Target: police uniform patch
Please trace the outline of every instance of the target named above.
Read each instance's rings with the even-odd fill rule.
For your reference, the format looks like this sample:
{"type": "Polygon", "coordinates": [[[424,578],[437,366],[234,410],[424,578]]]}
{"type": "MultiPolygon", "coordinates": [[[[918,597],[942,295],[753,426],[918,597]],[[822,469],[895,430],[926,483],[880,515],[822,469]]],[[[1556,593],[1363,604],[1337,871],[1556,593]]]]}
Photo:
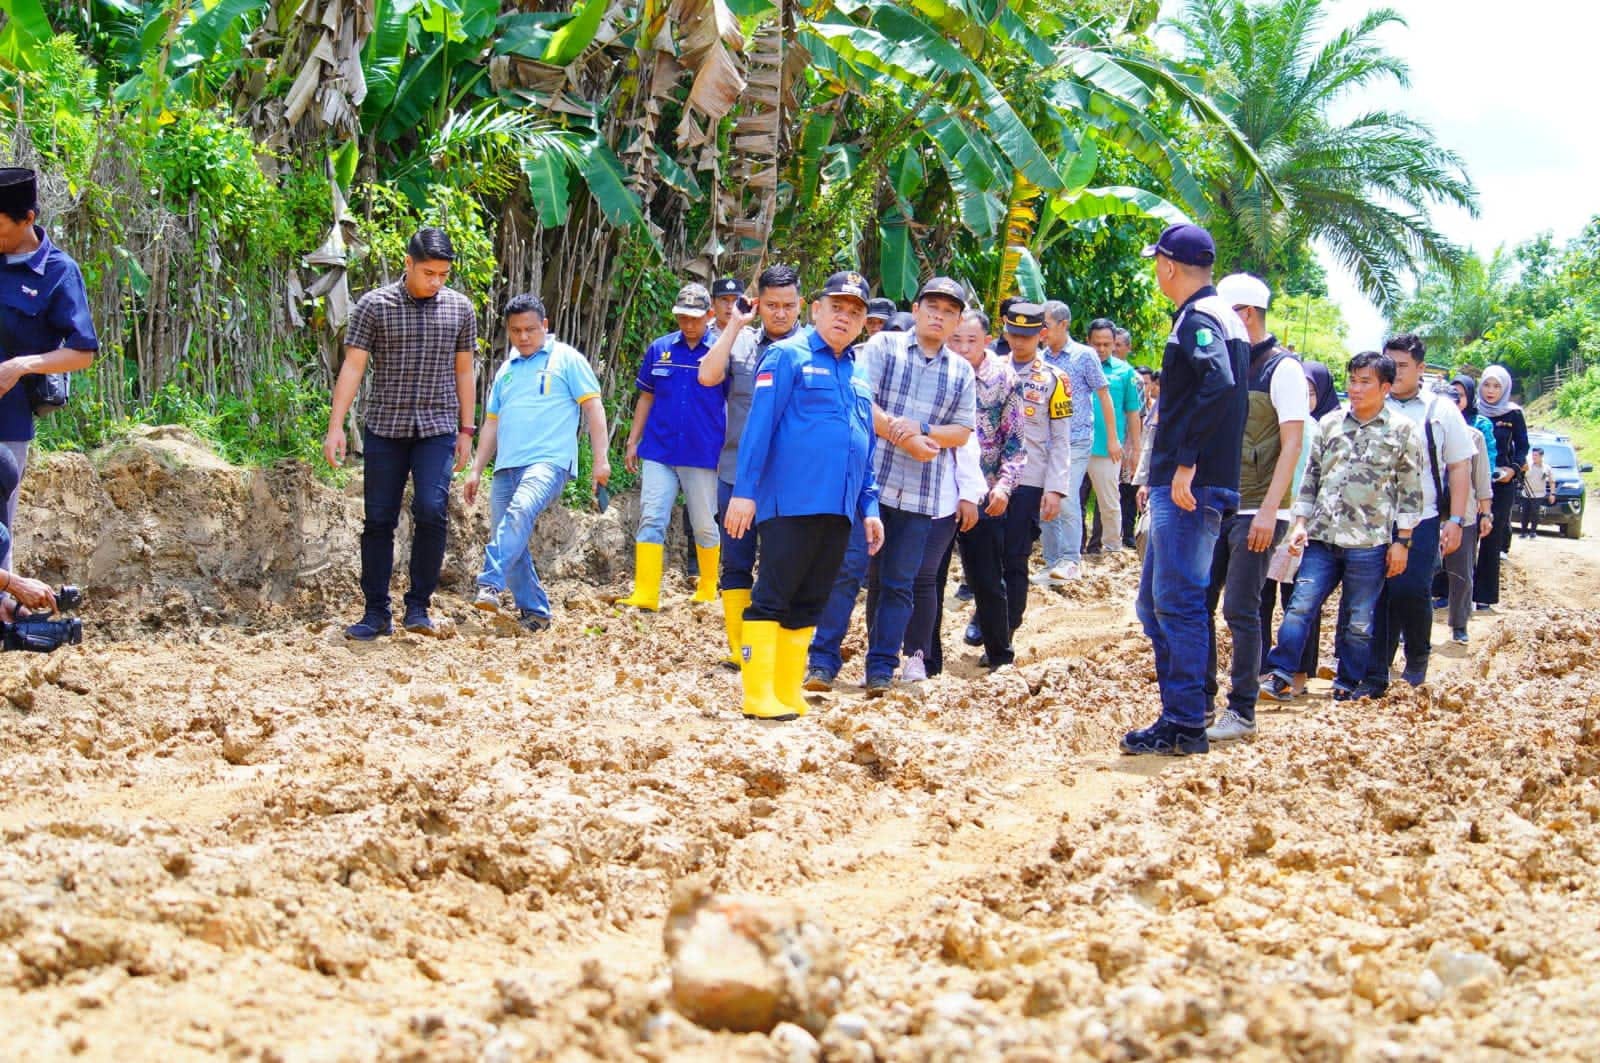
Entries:
{"type": "Polygon", "coordinates": [[[1035,415],[1037,409],[1033,406],[1028,406],[1024,407],[1024,415],[1030,417],[1035,415]]]}
{"type": "Polygon", "coordinates": [[[1051,398],[1050,405],[1050,417],[1054,420],[1071,417],[1072,413],[1072,403],[1069,390],[1064,381],[1058,380],[1057,386],[1051,398]]]}
{"type": "Polygon", "coordinates": [[[1214,337],[1212,332],[1204,326],[1197,328],[1195,335],[1195,342],[1198,347],[1207,347],[1212,344],[1214,337]]]}

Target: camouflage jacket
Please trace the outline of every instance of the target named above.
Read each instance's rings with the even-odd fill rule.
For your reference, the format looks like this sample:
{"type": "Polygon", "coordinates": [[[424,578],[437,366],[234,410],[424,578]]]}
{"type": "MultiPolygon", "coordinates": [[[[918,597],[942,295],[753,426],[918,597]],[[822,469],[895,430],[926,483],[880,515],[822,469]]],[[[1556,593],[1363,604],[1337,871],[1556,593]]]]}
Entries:
{"type": "Polygon", "coordinates": [[[1364,424],[1345,408],[1333,411],[1322,419],[1306,465],[1301,491],[1292,511],[1296,517],[1305,518],[1310,539],[1344,548],[1364,548],[1389,544],[1395,528],[1410,529],[1418,523],[1423,504],[1423,450],[1416,427],[1408,418],[1394,413],[1386,407],[1364,424]]]}

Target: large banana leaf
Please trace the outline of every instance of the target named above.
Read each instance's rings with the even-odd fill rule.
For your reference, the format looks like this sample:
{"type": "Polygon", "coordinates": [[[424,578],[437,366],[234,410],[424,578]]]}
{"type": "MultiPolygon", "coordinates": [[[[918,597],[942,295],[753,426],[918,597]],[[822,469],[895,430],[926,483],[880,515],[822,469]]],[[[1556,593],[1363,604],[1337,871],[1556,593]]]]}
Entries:
{"type": "Polygon", "coordinates": [[[565,66],[576,60],[593,41],[610,0],[585,0],[583,8],[575,14],[573,18],[554,33],[543,57],[545,62],[558,66],[565,66]]]}
{"type": "Polygon", "coordinates": [[[216,55],[225,38],[237,40],[241,32],[238,22],[244,16],[264,10],[268,5],[268,0],[219,0],[208,8],[202,5],[191,23],[181,32],[172,52],[171,67],[176,70],[185,69],[195,63],[208,61],[216,55]]]}
{"type": "Polygon", "coordinates": [[[363,110],[370,120],[384,115],[394,102],[407,55],[409,11],[412,5],[401,0],[375,0],[372,30],[362,50],[362,66],[367,86],[367,94],[363,104],[363,110]]]}
{"type": "Polygon", "coordinates": [[[923,130],[932,144],[957,195],[957,206],[964,227],[983,240],[995,235],[1006,212],[1006,203],[998,190],[1005,187],[1004,162],[981,134],[970,128],[957,112],[931,106],[922,114],[923,130]]]}
{"type": "Polygon", "coordinates": [[[529,181],[530,194],[538,213],[541,224],[547,228],[554,228],[566,223],[570,205],[569,177],[571,168],[568,159],[553,151],[545,151],[522,160],[522,168],[529,181]]]}
{"type": "Polygon", "coordinates": [[[594,199],[608,222],[617,227],[630,227],[641,223],[645,220],[642,203],[638,195],[627,185],[625,168],[609,144],[597,133],[577,143],[576,165],[594,199]]]}
{"type": "Polygon", "coordinates": [[[1120,99],[1075,81],[1060,81],[1050,89],[1050,97],[1058,106],[1075,113],[1109,139],[1121,145],[1165,181],[1196,216],[1204,218],[1210,209],[1209,201],[1199,182],[1190,171],[1176,143],[1136,108],[1120,99]]]}
{"type": "Polygon", "coordinates": [[[917,291],[920,271],[913,243],[909,216],[900,203],[896,203],[881,218],[878,228],[880,244],[879,278],[880,288],[884,296],[899,301],[912,299],[917,291]]]}
{"type": "Polygon", "coordinates": [[[1153,192],[1128,186],[1087,187],[1081,191],[1052,197],[1046,209],[1049,219],[1066,222],[1096,220],[1109,217],[1148,217],[1169,225],[1184,223],[1192,220],[1184,211],[1153,192]]]}
{"type": "Polygon", "coordinates": [[[34,48],[50,39],[54,32],[39,0],[0,0],[0,12],[6,16],[5,26],[0,29],[0,64],[15,69],[31,69],[30,58],[34,48]]]}

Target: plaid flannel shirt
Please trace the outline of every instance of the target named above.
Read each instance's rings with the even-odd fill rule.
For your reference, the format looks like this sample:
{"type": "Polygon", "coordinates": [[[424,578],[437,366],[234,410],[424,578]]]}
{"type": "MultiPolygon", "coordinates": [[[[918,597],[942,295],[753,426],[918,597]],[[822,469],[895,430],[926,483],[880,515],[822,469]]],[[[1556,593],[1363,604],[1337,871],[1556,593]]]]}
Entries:
{"type": "MultiPolygon", "coordinates": [[[[976,389],[972,366],[944,346],[930,359],[923,354],[913,333],[879,333],[866,342],[858,352],[858,368],[872,393],[875,404],[890,417],[904,417],[933,426],[956,425],[970,429],[976,427],[976,389]]],[[[932,461],[920,462],[904,451],[886,444],[876,447],[876,472],[881,505],[931,517],[955,511],[954,450],[942,449],[932,461]]]]}
{"type": "Polygon", "coordinates": [[[420,301],[407,292],[403,280],[370,291],[353,306],[344,344],[369,352],[373,379],[366,406],[365,428],[376,434],[396,438],[421,438],[456,433],[462,423],[455,375],[455,354],[461,350],[476,353],[477,335],[475,316],[470,301],[460,293],[445,287],[433,298],[420,301]]]}

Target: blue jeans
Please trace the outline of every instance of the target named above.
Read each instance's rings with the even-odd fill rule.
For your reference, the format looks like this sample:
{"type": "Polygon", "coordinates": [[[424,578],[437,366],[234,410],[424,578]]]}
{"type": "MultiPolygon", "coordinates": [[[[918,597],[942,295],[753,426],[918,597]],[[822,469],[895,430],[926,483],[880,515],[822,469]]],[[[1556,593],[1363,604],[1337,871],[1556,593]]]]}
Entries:
{"type": "Polygon", "coordinates": [[[869,651],[866,660],[866,678],[891,678],[900,661],[900,651],[912,610],[914,582],[923,559],[932,522],[931,517],[883,506],[884,542],[875,558],[867,554],[863,520],[854,523],[844,558],[827,604],[818,622],[809,653],[809,665],[835,677],[842,666],[840,649],[864,577],[870,578],[876,589],[876,608],[867,617],[869,651]]]}
{"type": "Polygon", "coordinates": [[[1215,547],[1224,516],[1238,507],[1238,492],[1225,488],[1193,487],[1196,504],[1194,511],[1184,511],[1173,501],[1169,485],[1149,488],[1150,531],[1140,582],[1137,613],[1153,648],[1164,719],[1177,726],[1196,729],[1205,727],[1207,703],[1205,678],[1209,639],[1207,592],[1215,547]]]}
{"type": "Polygon", "coordinates": [[[404,599],[407,613],[427,610],[439,580],[446,543],[448,499],[454,455],[455,435],[449,434],[418,438],[387,437],[368,430],[364,432],[364,522],[361,537],[361,585],[368,613],[390,614],[389,586],[393,567],[393,540],[408,478],[413,485],[412,514],[414,527],[409,569],[410,585],[404,599]]]}
{"type": "Polygon", "coordinates": [[[478,585],[498,591],[509,588],[519,610],[528,610],[547,620],[551,615],[549,600],[539,580],[529,552],[529,543],[537,517],[558,497],[570,476],[567,470],[553,463],[542,462],[522,467],[496,469],[492,481],[490,501],[491,538],[486,547],[483,568],[477,580],[478,585]]]}
{"type": "Polygon", "coordinates": [[[1041,522],[1041,543],[1044,565],[1047,571],[1065,562],[1080,562],[1083,537],[1083,512],[1081,502],[1081,488],[1088,470],[1092,444],[1071,447],[1069,489],[1061,504],[1059,515],[1053,522],[1041,522]]]}
{"type": "Polygon", "coordinates": [[[696,546],[709,550],[719,545],[720,537],[715,516],[718,480],[714,469],[683,466],[671,466],[645,459],[642,463],[640,524],[636,537],[638,543],[663,544],[680,487],[683,492],[696,546]]]}
{"type": "Polygon", "coordinates": [[[757,557],[757,536],[748,531],[742,538],[736,539],[729,536],[723,527],[726,511],[735,485],[719,480],[717,484],[717,499],[716,524],[721,538],[720,571],[719,585],[722,590],[752,589],[754,585],[754,570],[757,557]]]}
{"type": "Polygon", "coordinates": [[[1309,542],[1295,580],[1293,596],[1278,633],[1277,643],[1265,660],[1266,669],[1288,682],[1300,667],[1304,647],[1323,605],[1335,586],[1342,586],[1338,666],[1334,689],[1351,694],[1362,689],[1374,647],[1375,612],[1385,577],[1387,547],[1343,548],[1318,541],[1309,542]]]}

